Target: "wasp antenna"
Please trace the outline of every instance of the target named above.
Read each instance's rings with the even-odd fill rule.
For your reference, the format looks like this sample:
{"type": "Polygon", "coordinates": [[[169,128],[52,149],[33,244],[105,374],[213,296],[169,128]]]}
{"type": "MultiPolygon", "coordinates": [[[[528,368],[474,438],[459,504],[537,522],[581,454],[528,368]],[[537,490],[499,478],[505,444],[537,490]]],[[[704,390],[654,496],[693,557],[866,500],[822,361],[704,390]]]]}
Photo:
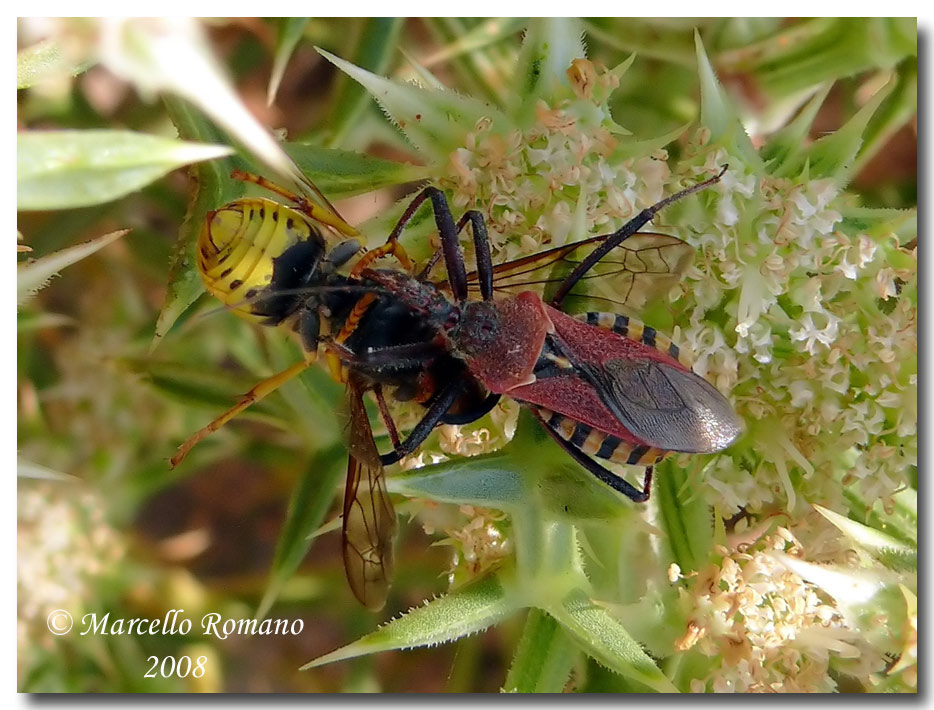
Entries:
{"type": "Polygon", "coordinates": [[[726,164],[722,168],[718,174],[673,194],[657,203],[648,209],[652,215],[656,214],[662,209],[672,203],[706,188],[713,184],[718,183],[730,165],[726,164]]]}

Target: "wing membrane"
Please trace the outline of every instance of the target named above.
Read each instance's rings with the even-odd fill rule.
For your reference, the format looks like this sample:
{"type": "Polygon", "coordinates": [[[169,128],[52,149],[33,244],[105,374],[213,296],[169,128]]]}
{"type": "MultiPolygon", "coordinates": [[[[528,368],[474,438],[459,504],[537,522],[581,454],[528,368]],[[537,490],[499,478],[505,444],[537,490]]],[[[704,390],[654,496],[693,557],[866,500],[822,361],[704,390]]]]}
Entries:
{"type": "MultiPolygon", "coordinates": [[[[638,309],[642,307],[648,299],[670,287],[680,276],[692,261],[694,249],[679,238],[652,232],[639,232],[628,239],[602,260],[576,285],[570,295],[612,302],[638,309]]],[[[516,259],[494,267],[494,289],[501,293],[515,293],[537,287],[544,287],[544,298],[548,299],[549,295],[583,258],[612,235],[607,234],[593,237],[516,259]]],[[[476,271],[468,275],[470,293],[479,293],[476,271]]]]}
{"type": "Polygon", "coordinates": [[[363,401],[364,388],[357,378],[351,376],[347,385],[348,404],[350,416],[348,438],[350,451],[343,509],[343,555],[346,575],[352,590],[360,602],[369,609],[378,610],[384,605],[393,569],[393,541],[396,529],[396,518],[385,484],[385,476],[363,401]]]}
{"type": "Polygon", "coordinates": [[[585,364],[580,367],[583,375],[593,383],[603,402],[626,429],[644,442],[662,450],[692,453],[708,453],[723,450],[741,434],[741,424],[728,401],[713,385],[694,373],[660,361],[619,358],[606,361],[599,365],[585,364]]]}

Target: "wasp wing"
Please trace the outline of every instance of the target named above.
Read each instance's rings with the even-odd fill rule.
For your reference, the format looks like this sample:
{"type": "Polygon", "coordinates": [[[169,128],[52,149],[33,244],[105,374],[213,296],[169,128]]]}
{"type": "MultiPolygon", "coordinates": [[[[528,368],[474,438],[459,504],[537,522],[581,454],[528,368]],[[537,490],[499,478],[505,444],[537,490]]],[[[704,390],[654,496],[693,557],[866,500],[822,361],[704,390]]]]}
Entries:
{"type": "Polygon", "coordinates": [[[393,552],[392,547],[396,529],[396,517],[386,489],[385,476],[363,400],[365,388],[357,378],[351,376],[347,384],[349,415],[349,460],[343,507],[343,556],[346,574],[352,590],[360,602],[369,609],[378,610],[384,606],[393,569],[393,552]]]}
{"type": "MultiPolygon", "coordinates": [[[[569,295],[611,302],[639,309],[652,297],[671,287],[691,263],[694,252],[692,247],[678,238],[653,232],[639,232],[630,237],[599,262],[582,278],[569,295]]],[[[607,233],[516,259],[494,267],[494,289],[499,292],[514,293],[541,286],[545,288],[544,299],[548,300],[550,291],[554,291],[579,262],[613,235],[607,233]]],[[[479,293],[476,271],[468,275],[470,292],[479,293]]]]}
{"type": "Polygon", "coordinates": [[[715,387],[696,374],[663,361],[647,359],[613,358],[598,364],[591,363],[581,364],[579,372],[592,383],[604,404],[627,430],[647,444],[662,450],[691,453],[709,453],[722,450],[731,444],[741,433],[741,423],[728,401],[715,387]]]}

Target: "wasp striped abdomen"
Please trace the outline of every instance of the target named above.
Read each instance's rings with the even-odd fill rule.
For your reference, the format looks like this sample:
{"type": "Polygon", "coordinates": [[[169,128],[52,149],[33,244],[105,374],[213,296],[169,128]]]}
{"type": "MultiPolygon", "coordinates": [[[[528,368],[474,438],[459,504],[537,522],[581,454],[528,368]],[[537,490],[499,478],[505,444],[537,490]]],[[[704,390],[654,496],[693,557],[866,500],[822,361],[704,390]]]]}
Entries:
{"type": "Polygon", "coordinates": [[[198,241],[199,268],[207,290],[240,316],[267,324],[277,324],[293,313],[298,306],[296,290],[311,284],[327,248],[323,236],[304,215],[284,205],[265,199],[242,199],[227,204],[208,215],[198,241]],[[258,298],[265,289],[269,297],[258,298]]]}

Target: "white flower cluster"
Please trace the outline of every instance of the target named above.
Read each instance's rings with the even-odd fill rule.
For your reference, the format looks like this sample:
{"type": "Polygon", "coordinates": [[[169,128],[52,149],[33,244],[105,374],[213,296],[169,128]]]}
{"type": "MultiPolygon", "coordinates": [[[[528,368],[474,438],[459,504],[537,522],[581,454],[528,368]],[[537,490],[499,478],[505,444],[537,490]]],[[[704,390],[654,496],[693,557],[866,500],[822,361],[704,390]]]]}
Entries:
{"type": "MultiPolygon", "coordinates": [[[[675,646],[682,652],[695,648],[718,663],[706,679],[695,679],[692,684],[693,692],[833,692],[838,688],[830,672],[831,659],[842,659],[859,667],[861,677],[884,670],[886,659],[862,640],[859,632],[849,627],[844,614],[815,586],[788,569],[773,552],[801,556],[804,550],[788,529],[779,526],[775,533],[762,539],[754,551],[731,551],[721,547],[717,550],[723,558],[689,579],[688,590],[682,590],[682,599],[691,611],[688,629],[675,646]]],[[[676,579],[681,575],[675,569],[670,576],[676,579]]]]}

